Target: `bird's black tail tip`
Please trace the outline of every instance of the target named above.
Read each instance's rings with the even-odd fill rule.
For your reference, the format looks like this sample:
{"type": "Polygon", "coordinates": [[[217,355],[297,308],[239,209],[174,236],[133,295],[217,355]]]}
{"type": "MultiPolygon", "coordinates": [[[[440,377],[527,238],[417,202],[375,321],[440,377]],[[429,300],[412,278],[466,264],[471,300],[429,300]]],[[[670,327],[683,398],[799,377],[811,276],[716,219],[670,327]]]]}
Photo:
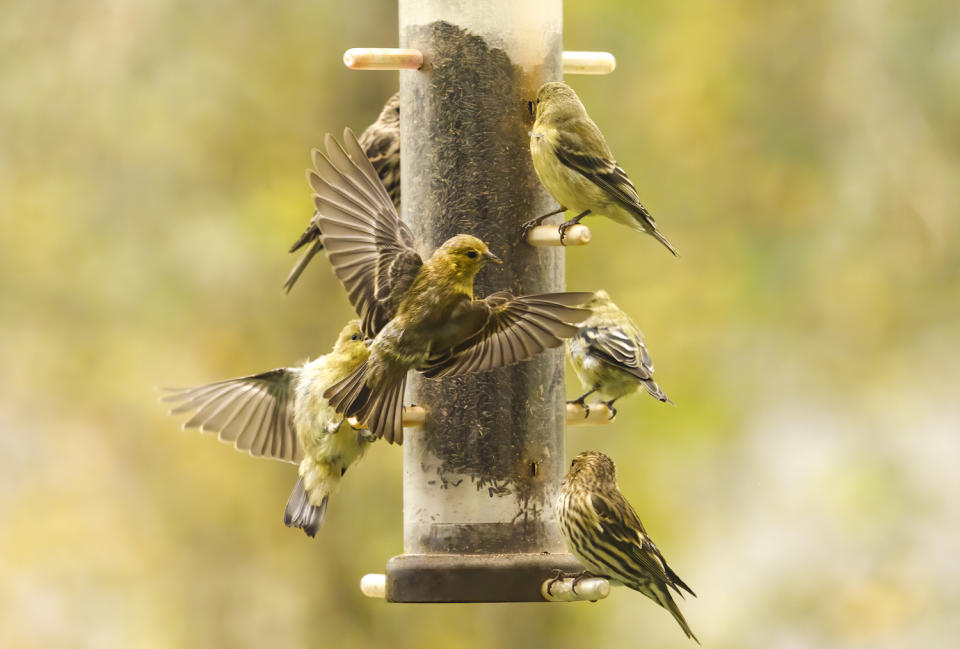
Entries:
{"type": "Polygon", "coordinates": [[[284,524],[289,527],[301,528],[309,537],[314,537],[323,525],[328,499],[326,495],[319,506],[311,506],[303,485],[303,479],[299,478],[287,503],[284,514],[284,524]]]}

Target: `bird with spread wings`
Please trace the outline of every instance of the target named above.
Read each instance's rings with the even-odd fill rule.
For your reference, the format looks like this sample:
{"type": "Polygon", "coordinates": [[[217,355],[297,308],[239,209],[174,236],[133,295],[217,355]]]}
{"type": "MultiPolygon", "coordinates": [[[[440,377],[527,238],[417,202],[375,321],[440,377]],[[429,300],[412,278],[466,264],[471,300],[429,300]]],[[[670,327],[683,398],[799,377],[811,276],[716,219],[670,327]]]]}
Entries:
{"type": "Polygon", "coordinates": [[[375,435],[402,444],[401,403],[408,370],[415,369],[432,378],[482,371],[524,361],[549,348],[557,347],[577,332],[577,325],[591,315],[589,309],[575,308],[590,299],[592,293],[563,293],[517,296],[503,290],[481,299],[474,296],[473,283],[477,272],[488,263],[501,262],[480,239],[463,233],[447,240],[425,261],[417,251],[412,233],[399,216],[385,188],[352,131],[346,129],[342,148],[329,133],[325,140],[326,154],[313,150],[314,169],[308,171],[308,180],[314,192],[315,218],[323,248],[360,318],[365,335],[373,339],[369,358],[351,374],[327,390],[324,395],[338,412],[358,420],[375,435]]]}

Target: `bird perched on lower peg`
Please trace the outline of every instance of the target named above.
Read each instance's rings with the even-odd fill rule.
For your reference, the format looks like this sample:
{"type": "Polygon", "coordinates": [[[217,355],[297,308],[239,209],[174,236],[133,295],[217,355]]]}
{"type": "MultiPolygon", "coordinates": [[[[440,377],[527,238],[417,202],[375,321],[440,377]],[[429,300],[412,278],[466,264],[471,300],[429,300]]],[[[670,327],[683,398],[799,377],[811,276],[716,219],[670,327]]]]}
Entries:
{"type": "Polygon", "coordinates": [[[661,552],[650,538],[636,512],[618,489],[614,462],[607,456],[597,451],[586,451],[574,457],[556,502],[557,516],[569,549],[585,566],[585,571],[574,576],[579,579],[589,576],[602,577],[642,593],[670,612],[688,637],[699,643],[671,595],[671,589],[683,598],[683,591],[697,596],[667,564],[661,552]]]}
{"type": "Polygon", "coordinates": [[[401,403],[408,370],[416,369],[431,377],[482,371],[524,361],[576,334],[578,324],[588,317],[591,311],[574,306],[588,301],[592,293],[563,293],[517,296],[503,290],[480,300],[473,293],[474,276],[487,264],[500,262],[482,240],[464,233],[450,238],[425,261],[418,254],[410,228],[401,220],[377,174],[353,133],[348,128],[344,134],[344,150],[330,134],[326,138],[326,155],[315,152],[316,169],[309,172],[323,249],[362,321],[364,333],[373,339],[369,359],[350,375],[324,392],[336,411],[355,418],[377,436],[398,443],[402,443],[401,403]]]}
{"type": "MultiPolygon", "coordinates": [[[[359,137],[359,143],[378,174],[396,208],[399,209],[401,188],[400,179],[400,108],[399,91],[388,99],[376,121],[368,126],[359,137]]],[[[293,245],[289,252],[293,253],[309,243],[313,244],[310,248],[297,262],[284,283],[284,288],[288,293],[311,260],[322,249],[319,227],[313,217],[304,232],[293,245]]]]}
{"type": "Polygon", "coordinates": [[[540,87],[534,105],[535,121],[530,134],[530,149],[535,170],[544,187],[562,206],[557,210],[524,223],[524,234],[550,216],[570,210],[576,213],[574,217],[560,225],[561,241],[567,229],[589,214],[604,215],[633,229],[646,232],[658,240],[675,256],[679,253],[658,230],[651,214],[640,202],[638,192],[626,173],[617,163],[601,131],[591,119],[573,89],[561,82],[548,82],[540,87]]]}
{"type": "Polygon", "coordinates": [[[166,389],[162,401],[176,403],[170,414],[194,413],[182,428],[198,428],[203,432],[217,432],[222,441],[234,443],[237,449],[247,451],[252,455],[273,458],[299,464],[299,478],[289,499],[284,515],[284,524],[301,528],[312,538],[322,525],[330,495],[334,492],[347,469],[362,457],[373,438],[368,431],[353,429],[329,404],[322,394],[329,386],[346,376],[367,359],[369,351],[358,320],[351,320],[341,331],[332,352],[298,367],[276,369],[258,374],[186,389],[166,389]]]}
{"type": "Polygon", "coordinates": [[[615,401],[642,388],[653,397],[662,402],[672,403],[653,379],[654,367],[643,338],[643,334],[633,320],[612,301],[606,291],[599,289],[585,306],[592,310],[592,315],[581,325],[577,335],[568,341],[568,351],[573,367],[587,392],[571,402],[582,406],[589,417],[589,407],[584,400],[592,394],[597,394],[611,412],[611,418],[616,415],[615,401]]]}

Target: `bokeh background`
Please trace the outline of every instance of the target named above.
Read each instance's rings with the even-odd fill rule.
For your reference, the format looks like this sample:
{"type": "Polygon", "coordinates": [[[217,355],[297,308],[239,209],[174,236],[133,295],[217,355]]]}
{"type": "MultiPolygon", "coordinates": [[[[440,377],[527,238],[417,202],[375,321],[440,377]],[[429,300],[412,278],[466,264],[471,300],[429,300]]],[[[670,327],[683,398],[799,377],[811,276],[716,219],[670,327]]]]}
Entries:
{"type": "MultiPolygon", "coordinates": [[[[153,385],[200,383],[291,363],[326,350],[351,309],[324,262],[315,264],[288,297],[279,288],[294,259],[284,253],[312,212],[302,172],[325,131],[365,127],[397,86],[396,74],[347,72],[339,58],[347,47],[396,43],[394,2],[113,0],[0,2],[0,360],[0,643],[5,647],[478,647],[691,646],[667,614],[637,593],[619,591],[599,605],[389,605],[361,597],[357,581],[401,550],[400,452],[377,444],[332,501],[327,526],[314,542],[279,522],[295,469],[251,458],[178,425],[154,399],[153,385]]],[[[960,257],[957,253],[960,158],[960,30],[949,2],[833,2],[569,0],[564,11],[567,48],[611,50],[619,60],[614,76],[570,78],[682,258],[673,260],[651,239],[593,220],[594,244],[568,253],[568,286],[578,290],[604,287],[641,323],[672,408],[641,396],[623,402],[615,425],[569,430],[568,453],[595,447],[619,460],[622,486],[674,567],[700,594],[681,605],[705,647],[953,647],[960,632],[960,399],[960,257]]]]}

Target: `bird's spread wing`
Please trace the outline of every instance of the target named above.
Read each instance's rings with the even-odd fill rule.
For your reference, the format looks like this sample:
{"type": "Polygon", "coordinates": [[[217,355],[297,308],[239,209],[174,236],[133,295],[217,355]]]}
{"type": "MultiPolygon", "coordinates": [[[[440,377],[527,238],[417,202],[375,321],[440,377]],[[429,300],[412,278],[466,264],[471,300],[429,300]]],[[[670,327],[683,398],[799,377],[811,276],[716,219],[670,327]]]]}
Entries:
{"type": "Polygon", "coordinates": [[[633,336],[620,327],[583,327],[579,334],[589,347],[590,353],[611,365],[624,370],[642,380],[651,380],[654,368],[649,355],[643,342],[639,337],[633,336]]]}
{"type": "Polygon", "coordinates": [[[171,409],[170,414],[193,412],[193,416],[182,426],[186,429],[197,428],[203,432],[218,432],[220,440],[234,443],[237,449],[246,451],[255,456],[263,456],[296,463],[302,459],[302,450],[299,446],[293,421],[294,379],[299,369],[280,368],[258,374],[190,388],[165,388],[161,401],[177,404],[171,409]]]}
{"type": "Polygon", "coordinates": [[[577,123],[576,128],[567,128],[558,130],[553,146],[554,153],[563,164],[579,173],[603,189],[615,200],[635,212],[652,224],[654,220],[645,207],[641,204],[637,190],[625,172],[615,161],[598,127],[590,121],[582,120],[577,123]],[[583,153],[587,151],[598,152],[594,154],[583,153]]]}
{"type": "Polygon", "coordinates": [[[422,370],[427,377],[447,376],[482,371],[527,360],[546,349],[561,345],[563,340],[577,334],[576,325],[590,316],[590,309],[575,308],[592,298],[592,293],[557,293],[516,297],[504,290],[483,299],[471,302],[468,308],[473,312],[468,316],[477,325],[473,334],[465,337],[462,343],[430,360],[422,370]]]}
{"type": "Polygon", "coordinates": [[[601,494],[595,493],[590,495],[590,503],[603,529],[605,539],[609,538],[618,551],[635,562],[651,577],[670,585],[680,594],[680,587],[695,596],[693,592],[667,565],[660,551],[646,533],[640,520],[634,509],[619,492],[601,494]]]}
{"type": "Polygon", "coordinates": [[[336,274],[346,288],[350,300],[361,319],[364,333],[371,338],[395,315],[396,309],[422,265],[422,259],[416,250],[413,236],[408,226],[401,220],[380,179],[351,131],[347,129],[344,134],[344,150],[330,134],[326,136],[326,155],[314,150],[314,168],[307,175],[314,192],[314,201],[323,245],[336,274]]]}

